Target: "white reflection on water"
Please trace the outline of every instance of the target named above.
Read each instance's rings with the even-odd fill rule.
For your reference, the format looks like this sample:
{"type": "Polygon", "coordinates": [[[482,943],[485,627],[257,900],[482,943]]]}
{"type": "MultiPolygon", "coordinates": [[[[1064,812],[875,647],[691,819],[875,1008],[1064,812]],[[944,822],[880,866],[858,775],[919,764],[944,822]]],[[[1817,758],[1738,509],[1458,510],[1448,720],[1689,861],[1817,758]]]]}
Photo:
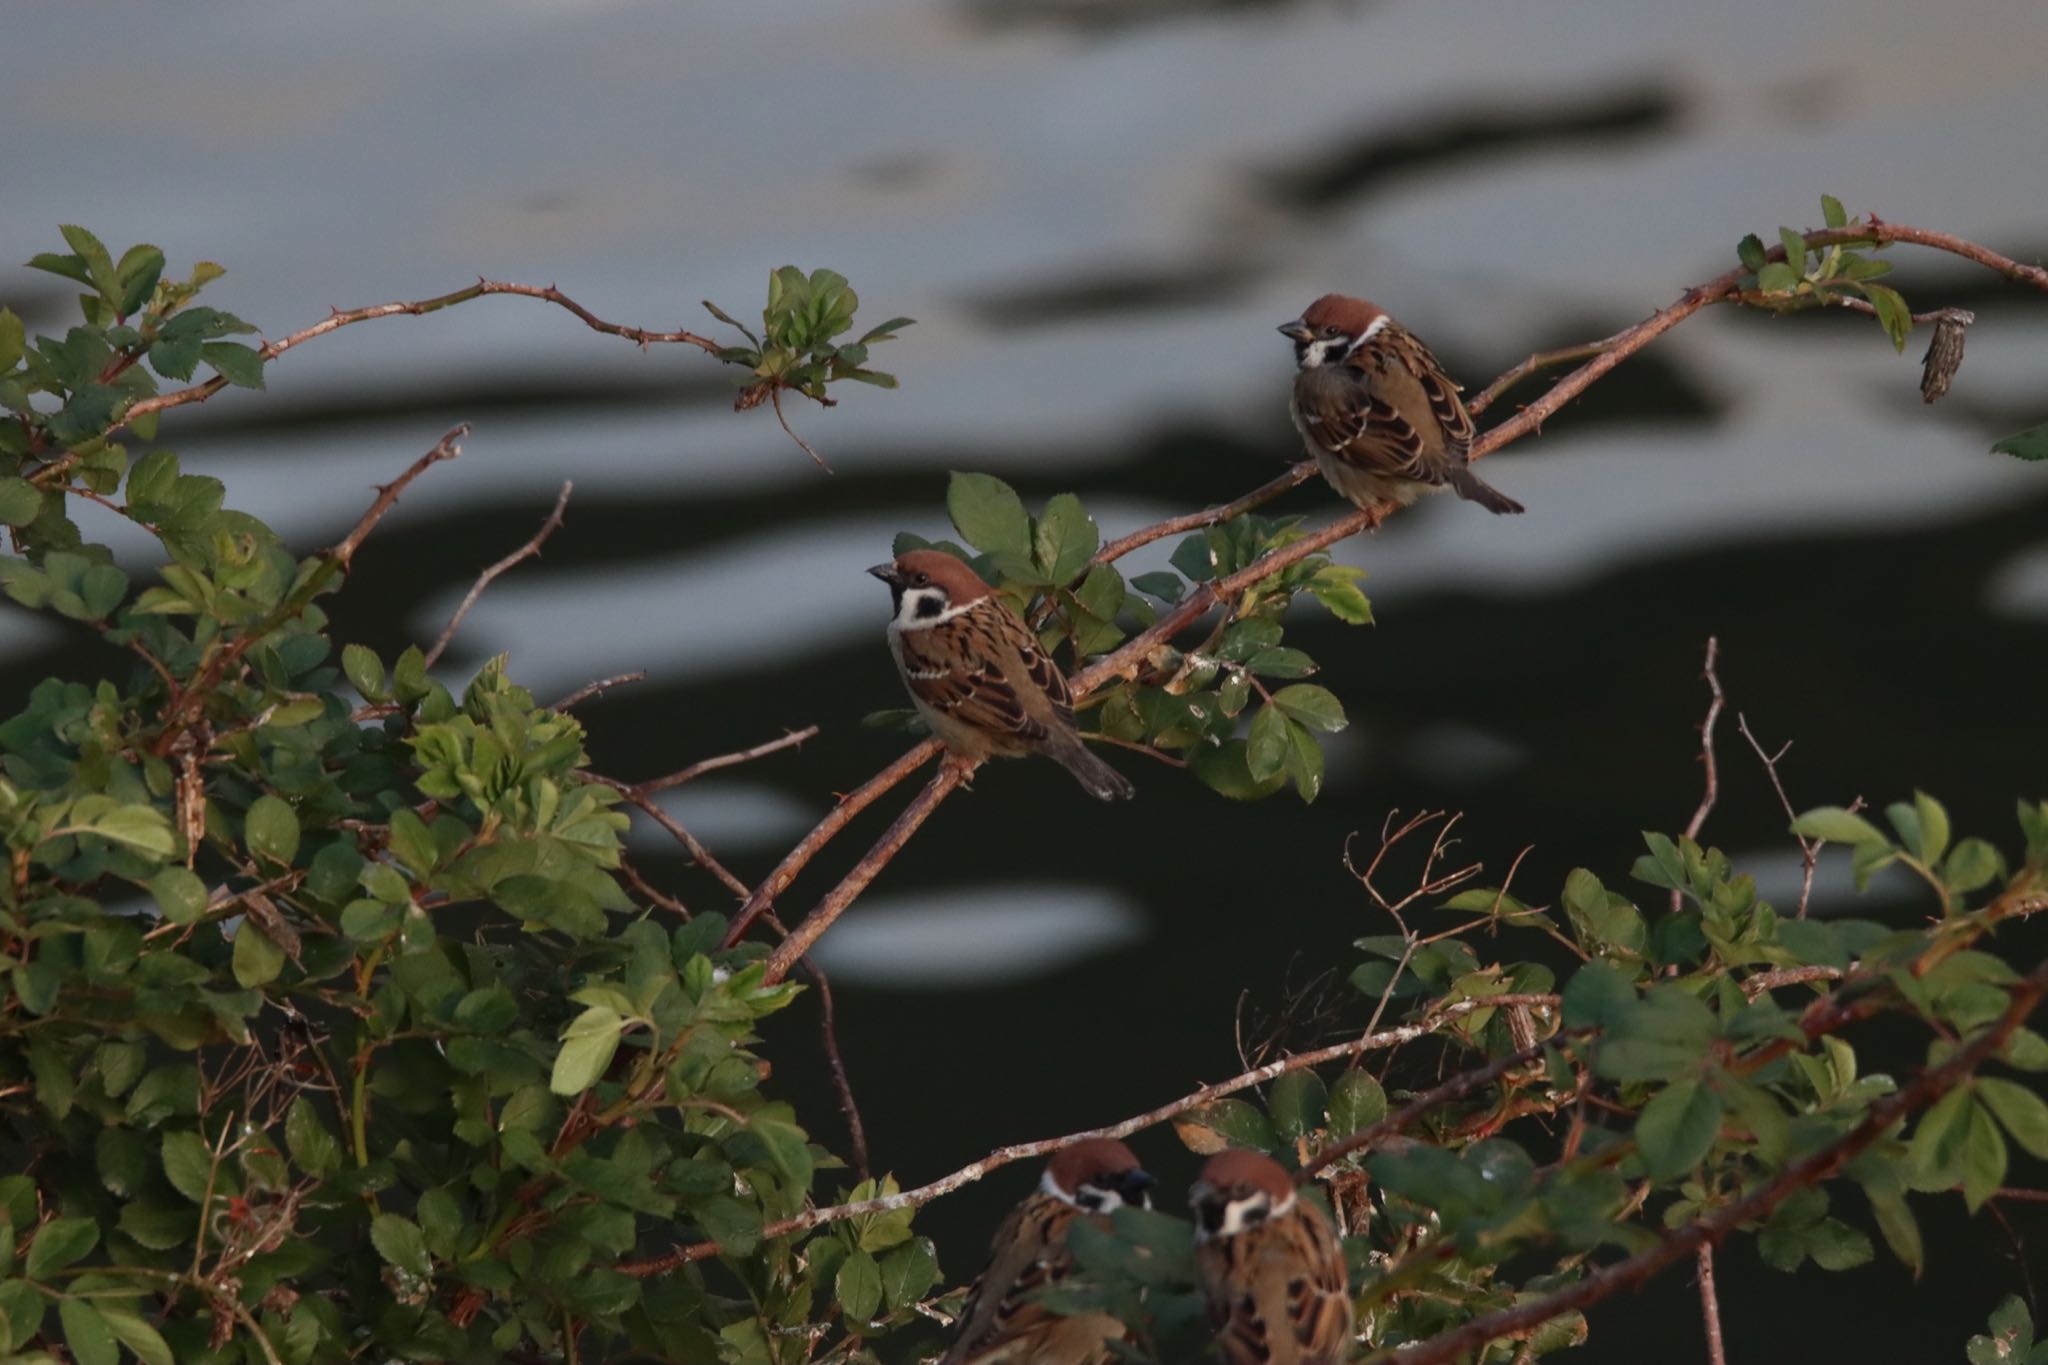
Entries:
{"type": "Polygon", "coordinates": [[[955,990],[1018,981],[1049,974],[1072,963],[1140,942],[1148,935],[1147,923],[1134,904],[1114,893],[1097,887],[1044,883],[864,899],[839,920],[812,952],[838,983],[883,987],[955,990]]]}

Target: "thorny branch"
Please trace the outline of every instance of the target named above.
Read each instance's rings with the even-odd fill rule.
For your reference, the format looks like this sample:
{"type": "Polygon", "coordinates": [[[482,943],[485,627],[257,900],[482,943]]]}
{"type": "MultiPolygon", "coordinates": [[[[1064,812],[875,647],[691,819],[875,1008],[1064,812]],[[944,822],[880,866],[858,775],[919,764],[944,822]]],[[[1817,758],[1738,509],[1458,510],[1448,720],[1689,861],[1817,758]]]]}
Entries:
{"type": "Polygon", "coordinates": [[[485,590],[495,579],[528,558],[538,557],[543,544],[562,524],[565,508],[573,489],[573,482],[564,481],[551,511],[533,536],[519,548],[483,570],[465,596],[436,640],[423,657],[424,667],[431,669],[438,661],[468,613],[485,590]]]}
{"type": "MultiPolygon", "coordinates": [[[[474,285],[432,298],[334,311],[322,321],[257,348],[265,364],[296,347],[341,328],[364,321],[400,315],[420,316],[488,295],[508,295],[544,300],[566,309],[597,331],[631,340],[642,346],[670,343],[692,345],[716,357],[721,347],[712,339],[687,331],[658,332],[606,322],[551,285],[544,287],[480,279],[474,285]]],[[[186,388],[140,400],[127,409],[116,429],[148,414],[205,401],[228,385],[224,376],[218,376],[186,388]]]]}
{"type": "MultiPolygon", "coordinates": [[[[1702,674],[1710,689],[1711,700],[1701,727],[1701,757],[1704,769],[1703,792],[1699,803],[1683,831],[1685,837],[1697,840],[1718,798],[1718,773],[1713,733],[1724,705],[1724,692],[1716,670],[1718,654],[1718,637],[1708,636],[1702,674]]],[[[1675,915],[1682,907],[1682,893],[1674,888],[1670,894],[1670,910],[1675,915]]]]}
{"type": "MultiPolygon", "coordinates": [[[[1488,429],[1475,441],[1469,457],[1479,460],[1536,431],[1547,419],[1630,356],[1693,315],[1715,303],[1739,301],[1747,270],[1738,266],[1682,294],[1673,304],[1599,342],[1532,357],[1502,378],[1510,383],[1544,364],[1585,357],[1583,362],[1510,418],[1488,429]]],[[[1278,549],[1238,573],[1199,587],[1149,628],[1079,671],[1070,682],[1078,700],[1113,678],[1134,678],[1155,648],[1244,589],[1357,532],[1376,527],[1392,508],[1348,511],[1327,526],[1278,549]]],[[[933,756],[938,742],[928,739],[898,759],[831,812],[785,859],[736,917],[726,943],[734,943],[853,816],[933,756]]],[[[2026,265],[1953,235],[1882,222],[1875,218],[1853,227],[1805,233],[1806,246],[1911,244],[1948,252],[1989,268],[2007,278],[2048,292],[2048,269],[2026,265]]],[[[1095,557],[1102,564],[1178,530],[1199,529],[1271,500],[1312,476],[1313,462],[1304,462],[1226,507],[1176,518],[1111,541],[1095,557]]],[[[808,942],[816,940],[900,846],[900,841],[883,852],[880,844],[858,863],[793,932],[808,942]]],[[[1474,399],[1477,408],[1490,404],[1504,387],[1498,381],[1474,399]]],[[[1765,251],[1766,260],[1785,260],[1781,244],[1765,251]]]]}
{"type": "MultiPolygon", "coordinates": [[[[1107,1126],[996,1149],[980,1159],[924,1185],[877,1198],[810,1210],[763,1227],[760,1238],[767,1240],[854,1217],[917,1207],[976,1182],[1002,1166],[1047,1155],[1091,1138],[1122,1138],[1165,1122],[1231,1094],[1269,1082],[1286,1073],[1367,1052],[1401,1046],[1432,1033],[1449,1021],[1498,1004],[1509,997],[1490,998],[1456,1002],[1435,1013],[1429,1021],[1369,1034],[1263,1065],[1107,1126]]],[[[664,1256],[616,1267],[623,1273],[639,1277],[655,1275],[720,1254],[721,1247],[714,1240],[680,1245],[664,1256]]],[[[1514,998],[1555,1004],[1555,996],[1514,998]]]]}
{"type": "Polygon", "coordinates": [[[2026,1019],[2048,991],[2048,965],[2042,965],[2012,989],[2007,1011],[1943,1064],[1922,1073],[1914,1082],[1873,1105],[1864,1120],[1842,1138],[1786,1168],[1774,1181],[1704,1217],[1687,1224],[1640,1253],[1595,1272],[1563,1291],[1485,1316],[1408,1348],[1376,1352],[1363,1365],[1442,1365],[1465,1357],[1490,1341],[1529,1330],[1566,1313],[1582,1309],[1655,1274],[1739,1226],[1760,1218],[1799,1190],[1829,1178],[1905,1116],[1939,1098],[1969,1077],[2026,1019]]]}
{"type": "MultiPolygon", "coordinates": [[[[1761,762],[1789,822],[1796,822],[1797,816],[1776,767],[1793,745],[1789,739],[1775,753],[1767,754],[1747,724],[1745,715],[1738,713],[1737,728],[1761,762]]],[[[1804,919],[1807,914],[1819,852],[1825,841],[1794,833],[1802,855],[1802,885],[1795,918],[1804,919]]]]}

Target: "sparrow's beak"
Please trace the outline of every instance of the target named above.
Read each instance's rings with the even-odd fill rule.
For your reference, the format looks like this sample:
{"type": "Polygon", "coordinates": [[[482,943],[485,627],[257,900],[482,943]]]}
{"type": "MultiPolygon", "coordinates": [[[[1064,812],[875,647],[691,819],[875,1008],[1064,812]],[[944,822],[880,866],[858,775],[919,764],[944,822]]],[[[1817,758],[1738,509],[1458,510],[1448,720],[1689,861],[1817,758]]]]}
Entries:
{"type": "Polygon", "coordinates": [[[1305,342],[1311,339],[1313,334],[1305,322],[1300,319],[1296,319],[1280,325],[1277,329],[1281,334],[1296,342],[1305,342]]]}
{"type": "Polygon", "coordinates": [[[865,573],[893,586],[897,583],[897,574],[895,565],[891,563],[883,563],[869,567],[865,573]]]}
{"type": "Polygon", "coordinates": [[[1143,1169],[1135,1168],[1123,1173],[1118,1179],[1118,1188],[1126,1203],[1136,1206],[1148,1206],[1148,1200],[1146,1192],[1156,1184],[1156,1178],[1143,1169]]]}

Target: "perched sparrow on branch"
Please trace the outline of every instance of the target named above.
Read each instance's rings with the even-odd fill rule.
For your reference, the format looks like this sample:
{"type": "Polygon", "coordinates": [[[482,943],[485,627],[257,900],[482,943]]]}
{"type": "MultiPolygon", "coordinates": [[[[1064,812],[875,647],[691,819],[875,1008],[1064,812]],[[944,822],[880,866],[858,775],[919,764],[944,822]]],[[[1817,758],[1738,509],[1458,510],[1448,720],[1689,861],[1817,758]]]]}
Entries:
{"type": "Polygon", "coordinates": [[[1075,726],[1067,680],[1025,624],[966,563],[940,550],[917,550],[867,571],[890,586],[896,610],[887,635],[906,687],[932,732],[955,753],[972,759],[1040,753],[1055,759],[1098,799],[1128,798],[1135,793],[1129,781],[1088,750],[1075,726]]]}
{"type": "Polygon", "coordinates": [[[1335,1365],[1350,1353],[1353,1320],[1346,1263],[1338,1240],[1323,1212],[1299,1196],[1288,1173],[1268,1156],[1235,1148],[1217,1154],[1206,1163],[1189,1196],[1196,1220],[1196,1265],[1225,1365],[1335,1365]]]}
{"type": "Polygon", "coordinates": [[[1154,1183],[1125,1143],[1095,1138],[1061,1150],[1049,1162],[1038,1189],[1013,1210],[993,1239],[990,1262],[976,1282],[959,1319],[956,1338],[938,1365],[1104,1365],[1115,1357],[1108,1343],[1125,1335],[1124,1325],[1111,1315],[1098,1313],[1059,1317],[1033,1299],[1034,1291],[1059,1282],[1073,1266],[1066,1244],[1068,1228],[1078,1216],[1102,1217],[1120,1207],[1149,1208],[1148,1188],[1154,1183]]]}
{"type": "Polygon", "coordinates": [[[1476,429],[1454,383],[1425,345],[1375,304],[1333,293],[1314,301],[1300,318],[1277,329],[1294,341],[1298,367],[1291,402],[1292,419],[1327,482],[1361,509],[1390,502],[1404,506],[1426,491],[1445,486],[1496,513],[1521,513],[1524,507],[1481,480],[1469,467],[1469,451],[1476,429]]]}

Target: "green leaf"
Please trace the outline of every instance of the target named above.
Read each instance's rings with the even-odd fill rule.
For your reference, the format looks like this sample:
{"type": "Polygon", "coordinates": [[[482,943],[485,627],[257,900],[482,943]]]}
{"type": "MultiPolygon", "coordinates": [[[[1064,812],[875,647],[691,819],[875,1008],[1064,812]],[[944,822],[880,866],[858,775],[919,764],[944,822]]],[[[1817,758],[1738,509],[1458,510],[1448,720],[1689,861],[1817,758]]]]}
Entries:
{"type": "Polygon", "coordinates": [[[1330,1089],[1327,1109],[1329,1124],[1333,1136],[1345,1136],[1385,1118],[1388,1106],[1386,1095],[1378,1080],[1361,1068],[1344,1072],[1330,1089]]]}
{"type": "Polygon", "coordinates": [[[58,1311],[66,1343],[77,1365],[118,1365],[119,1348],[111,1327],[98,1308],[83,1299],[68,1297],[58,1301],[58,1311]]]}
{"type": "Polygon", "coordinates": [[[1063,586],[1072,582],[1086,571],[1100,544],[1099,530],[1085,511],[1079,498],[1072,494],[1059,494],[1049,500],[1035,527],[1033,542],[1033,560],[1051,583],[1063,586]]]}
{"type": "Polygon", "coordinates": [[[367,701],[380,702],[389,698],[385,686],[385,669],[377,654],[365,646],[358,644],[349,644],[343,647],[342,656],[343,671],[350,682],[367,701]]]}
{"type": "Polygon", "coordinates": [[[1704,1159],[1718,1137],[1723,1108],[1721,1100],[1708,1086],[1698,1081],[1685,1081],[1667,1086],[1644,1107],[1634,1129],[1639,1152],[1652,1179],[1669,1182],[1693,1170],[1704,1159]]]}
{"type": "Polygon", "coordinates": [[[277,979],[286,958],[285,952],[246,917],[235,934],[232,955],[232,969],[237,982],[246,989],[257,989],[277,979]]]}
{"type": "Polygon", "coordinates": [[[2004,859],[1995,846],[1980,838],[1970,837],[1958,842],[1950,852],[1942,871],[1943,879],[1952,891],[1962,895],[1977,890],[2004,876],[2004,859]]]}
{"type": "Polygon", "coordinates": [[[154,1327],[135,1314],[101,1304],[98,1310],[117,1339],[145,1365],[175,1365],[175,1359],[167,1343],[154,1327]]]}
{"type": "Polygon", "coordinates": [[[1951,832],[1949,817],[1941,803],[1923,793],[1915,792],[1914,808],[1918,818],[1920,833],[1919,847],[1914,850],[1917,856],[1930,865],[1938,864],[1949,847],[1951,832]]]}
{"type": "Polygon", "coordinates": [[[1137,575],[1130,580],[1130,586],[1140,591],[1170,604],[1179,602],[1185,591],[1185,581],[1178,575],[1170,572],[1154,571],[1137,575]]]}
{"type": "Polygon", "coordinates": [[[1780,226],[1780,242],[1785,251],[1785,262],[1796,275],[1803,275],[1805,268],[1804,264],[1808,249],[1803,234],[1792,228],[1780,226]]]}
{"type": "Polygon", "coordinates": [[[1991,446],[1992,452],[2008,454],[2020,459],[2031,461],[2048,460],[2048,422],[2000,439],[1991,446]]]}
{"type": "Polygon", "coordinates": [[[26,480],[16,477],[0,478],[0,523],[16,527],[26,526],[40,515],[43,505],[42,491],[26,480]]]}
{"type": "Polygon", "coordinates": [[[1916,1219],[1902,1194],[1895,1189],[1882,1192],[1868,1191],[1873,1216],[1888,1246],[1898,1260],[1910,1270],[1916,1279],[1924,1268],[1925,1258],[1922,1240],[1916,1219]]]}
{"type": "Polygon", "coordinates": [[[251,803],[245,821],[245,843],[252,855],[288,868],[295,856],[300,842],[300,823],[291,805],[265,792],[251,803]]]}
{"type": "Polygon", "coordinates": [[[835,1282],[835,1291],[842,1312],[850,1322],[865,1323],[873,1319],[883,1300],[882,1272],[873,1257],[864,1250],[854,1249],[840,1266],[835,1282]]]}
{"type": "Polygon", "coordinates": [[[1967,1132],[1962,1149],[1962,1185],[1967,1208],[1973,1213],[2003,1184],[2008,1166],[2008,1149],[1986,1107],[1971,1103],[1967,1108],[1967,1132]]]}
{"type": "Polygon", "coordinates": [[[1273,1084],[1268,1105],[1269,1114],[1279,1137],[1293,1143],[1323,1126],[1328,1095],[1323,1081],[1311,1070],[1305,1068],[1283,1074],[1273,1084]]]}
{"type": "Polygon", "coordinates": [[[1260,708],[1253,720],[1245,743],[1245,761],[1251,777],[1256,781],[1263,781],[1281,774],[1287,756],[1289,743],[1287,717],[1276,704],[1269,704],[1260,708]]]}
{"type": "Polygon", "coordinates": [[[1846,226],[1848,219],[1841,202],[1832,195],[1822,194],[1821,201],[1825,225],[1830,228],[1840,228],[1846,226]]]}
{"type": "Polygon", "coordinates": [[[625,1021],[616,1010],[604,1005],[591,1005],[569,1025],[552,1070],[550,1088],[555,1094],[567,1096],[576,1095],[591,1087],[604,1073],[616,1051],[625,1021]]]}
{"type": "Polygon", "coordinates": [[[206,1200],[213,1167],[213,1155],[201,1135],[191,1131],[177,1131],[166,1134],[161,1147],[163,1169],[171,1185],[196,1204],[206,1200]]]}
{"type": "Polygon", "coordinates": [[[99,1227],[92,1219],[80,1217],[61,1217],[46,1222],[36,1231],[25,1260],[25,1273],[31,1279],[41,1279],[78,1261],[92,1250],[99,1240],[99,1227]]]}
{"type": "Polygon", "coordinates": [[[1020,498],[1007,484],[991,476],[972,472],[954,471],[951,476],[947,496],[948,511],[955,528],[969,544],[980,550],[1029,557],[1031,550],[1031,525],[1020,498]]]}
{"type": "Polygon", "coordinates": [[[1335,733],[1345,728],[1347,721],[1341,704],[1333,693],[1322,687],[1310,684],[1294,684],[1275,692],[1271,704],[1283,711],[1292,719],[1311,729],[1335,733]]]}
{"type": "Polygon", "coordinates": [[[184,924],[195,922],[205,912],[208,902],[208,893],[205,883],[194,873],[184,867],[172,866],[164,868],[151,877],[148,887],[162,915],[169,923],[184,924]]]}
{"type": "Polygon", "coordinates": [[[1791,265],[1781,262],[1772,262],[1763,266],[1757,273],[1758,288],[1767,293],[1790,293],[1801,280],[1798,273],[1791,265]]]}
{"type": "Polygon", "coordinates": [[[1875,309],[1879,320],[1897,350],[1903,353],[1912,325],[1911,310],[1899,292],[1886,285],[1865,281],[1857,281],[1853,286],[1867,298],[1875,309]]]}
{"type": "Polygon", "coordinates": [[[1766,264],[1766,253],[1762,242],[1756,234],[1752,233],[1744,236],[1738,244],[1737,251],[1738,257],[1744,268],[1752,272],[1760,271],[1766,264]]]}
{"type": "Polygon", "coordinates": [[[1790,827],[1794,835],[1856,845],[1875,843],[1889,845],[1889,840],[1873,825],[1861,816],[1840,807],[1830,806],[1812,809],[1799,815],[1790,827]]]}
{"type": "Polygon", "coordinates": [[[1978,1097],[2019,1145],[2035,1157],[2048,1159],[2048,1101],[2033,1089],[2005,1079],[1982,1077],[1975,1082],[1978,1097]]]}
{"type": "Polygon", "coordinates": [[[1237,800],[1259,800],[1271,795],[1285,785],[1285,777],[1277,773],[1256,779],[1249,769],[1244,740],[1232,739],[1219,746],[1204,746],[1196,750],[1189,763],[1197,778],[1222,795],[1237,800]]]}
{"type": "Polygon", "coordinates": [[[9,309],[0,308],[0,375],[4,375],[13,370],[25,352],[25,328],[20,318],[9,309]]]}
{"type": "Polygon", "coordinates": [[[115,267],[115,275],[120,282],[121,294],[116,303],[117,311],[125,317],[140,311],[149,300],[165,266],[165,259],[161,250],[153,245],[139,244],[128,249],[115,267]]]}
{"type": "Polygon", "coordinates": [[[431,1272],[430,1257],[423,1233],[414,1222],[397,1214],[379,1213],[372,1219],[371,1240],[379,1255],[388,1263],[421,1279],[427,1278],[431,1272]]]}
{"type": "Polygon", "coordinates": [[[286,1145],[295,1163],[309,1175],[328,1176],[340,1170],[343,1161],[340,1145],[328,1131],[312,1101],[303,1094],[296,1098],[287,1113],[285,1128],[286,1145]]]}
{"type": "Polygon", "coordinates": [[[1232,1146],[1270,1152],[1280,1149],[1279,1139],[1267,1116],[1250,1104],[1234,1098],[1225,1098],[1197,1108],[1174,1122],[1176,1133],[1191,1150],[1204,1154],[1232,1146]]]}
{"type": "Polygon", "coordinates": [[[1309,730],[1297,721],[1288,720],[1288,748],[1285,771],[1305,803],[1313,803],[1320,793],[1325,772],[1325,760],[1320,744],[1309,730]]]}
{"type": "Polygon", "coordinates": [[[239,343],[224,341],[209,341],[201,345],[202,358],[231,384],[254,389],[264,389],[263,358],[257,349],[239,343]]]}

